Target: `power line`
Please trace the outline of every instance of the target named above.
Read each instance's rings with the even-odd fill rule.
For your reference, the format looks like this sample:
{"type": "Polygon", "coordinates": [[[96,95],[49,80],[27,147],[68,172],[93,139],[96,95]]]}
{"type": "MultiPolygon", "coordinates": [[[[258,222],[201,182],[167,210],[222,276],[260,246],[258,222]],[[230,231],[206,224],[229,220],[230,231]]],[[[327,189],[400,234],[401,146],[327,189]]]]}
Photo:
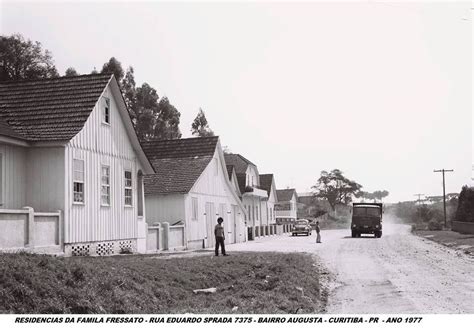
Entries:
{"type": "MultiPolygon", "coordinates": [[[[421,200],[421,196],[425,196],[425,194],[417,193],[419,194],[415,194],[413,195],[418,197],[418,202],[417,200],[418,205],[420,204],[421,200]]],[[[421,222],[421,207],[417,207],[418,217],[421,222]]]]}
{"type": "Polygon", "coordinates": [[[443,201],[444,215],[444,219],[445,223],[444,224],[445,228],[447,228],[447,221],[446,208],[446,204],[445,185],[445,172],[454,172],[454,170],[449,170],[442,168],[444,169],[439,170],[435,170],[433,171],[437,173],[441,172],[442,173],[443,183],[443,201]]]}

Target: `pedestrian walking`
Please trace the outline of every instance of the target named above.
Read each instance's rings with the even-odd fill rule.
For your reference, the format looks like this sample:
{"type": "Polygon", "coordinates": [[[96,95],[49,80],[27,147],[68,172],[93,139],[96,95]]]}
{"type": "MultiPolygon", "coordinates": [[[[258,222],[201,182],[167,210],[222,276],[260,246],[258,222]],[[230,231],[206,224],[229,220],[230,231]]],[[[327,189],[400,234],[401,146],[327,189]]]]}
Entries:
{"type": "Polygon", "coordinates": [[[317,221],[316,224],[316,232],[317,234],[316,243],[321,243],[321,239],[320,230],[319,221],[317,221]]]}
{"type": "Polygon", "coordinates": [[[215,256],[218,256],[219,246],[221,247],[221,251],[223,256],[227,256],[225,249],[224,241],[225,239],[224,231],[224,227],[222,226],[223,220],[222,216],[217,219],[218,224],[216,225],[214,230],[215,236],[215,256]]]}

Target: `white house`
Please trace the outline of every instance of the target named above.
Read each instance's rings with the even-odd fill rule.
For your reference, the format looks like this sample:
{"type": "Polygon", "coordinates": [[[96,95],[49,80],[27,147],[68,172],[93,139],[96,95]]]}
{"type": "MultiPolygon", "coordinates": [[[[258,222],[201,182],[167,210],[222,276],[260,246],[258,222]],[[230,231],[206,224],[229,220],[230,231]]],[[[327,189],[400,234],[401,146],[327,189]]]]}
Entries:
{"type": "Polygon", "coordinates": [[[292,223],[296,221],[297,217],[297,202],[298,196],[295,189],[289,189],[285,189],[277,190],[277,197],[278,201],[275,206],[277,223],[292,223]]]}
{"type": "Polygon", "coordinates": [[[272,225],[276,224],[276,220],[275,205],[278,201],[276,190],[276,186],[274,176],[273,174],[260,174],[260,184],[262,188],[267,192],[268,198],[266,205],[266,210],[262,214],[262,224],[265,226],[272,225]]]}
{"type": "Polygon", "coordinates": [[[155,168],[156,173],[145,177],[145,201],[147,213],[147,220],[149,227],[155,223],[166,222],[172,223],[180,221],[185,222],[187,248],[195,248],[211,247],[215,245],[214,230],[218,217],[223,217],[226,236],[226,243],[236,243],[246,241],[246,230],[244,222],[245,209],[228,177],[228,173],[218,136],[195,138],[147,142],[142,144],[145,152],[155,168]]]}
{"type": "Polygon", "coordinates": [[[231,181],[234,185],[238,184],[243,204],[247,214],[245,218],[249,231],[249,239],[260,236],[265,235],[266,228],[263,222],[262,224],[263,213],[266,213],[268,195],[267,191],[260,187],[260,176],[256,165],[251,162],[240,154],[225,154],[225,160],[227,165],[232,166],[236,173],[235,178],[231,181]]]}
{"type": "Polygon", "coordinates": [[[136,135],[117,82],[113,75],[96,74],[70,77],[0,83],[0,250],[28,249],[32,251],[63,252],[67,255],[105,255],[123,252],[136,251],[140,243],[139,227],[143,222],[144,212],[143,175],[154,172],[142,149],[136,135]]]}

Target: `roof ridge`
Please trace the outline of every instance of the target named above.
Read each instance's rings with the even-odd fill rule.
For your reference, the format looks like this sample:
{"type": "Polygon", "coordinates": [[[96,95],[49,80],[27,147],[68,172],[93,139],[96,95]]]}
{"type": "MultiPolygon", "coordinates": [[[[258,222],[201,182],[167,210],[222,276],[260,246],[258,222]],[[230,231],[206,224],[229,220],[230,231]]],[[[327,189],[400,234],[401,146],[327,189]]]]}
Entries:
{"type": "Polygon", "coordinates": [[[88,74],[84,74],[72,76],[64,76],[45,78],[20,79],[16,80],[0,81],[0,85],[5,84],[12,84],[30,82],[47,81],[51,81],[65,79],[75,79],[83,77],[90,77],[94,76],[101,77],[110,77],[114,74],[112,73],[92,73],[88,74]]]}

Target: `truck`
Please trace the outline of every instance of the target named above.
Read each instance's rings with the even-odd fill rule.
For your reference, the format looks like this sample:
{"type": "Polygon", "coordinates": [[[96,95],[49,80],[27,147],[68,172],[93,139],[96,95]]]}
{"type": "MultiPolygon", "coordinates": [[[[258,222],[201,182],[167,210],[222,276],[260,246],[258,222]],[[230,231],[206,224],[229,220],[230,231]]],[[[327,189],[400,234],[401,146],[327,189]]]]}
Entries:
{"type": "Polygon", "coordinates": [[[353,203],[352,211],[351,234],[352,238],[360,237],[362,233],[363,234],[374,234],[374,238],[380,238],[382,235],[382,225],[383,203],[353,203]]]}

